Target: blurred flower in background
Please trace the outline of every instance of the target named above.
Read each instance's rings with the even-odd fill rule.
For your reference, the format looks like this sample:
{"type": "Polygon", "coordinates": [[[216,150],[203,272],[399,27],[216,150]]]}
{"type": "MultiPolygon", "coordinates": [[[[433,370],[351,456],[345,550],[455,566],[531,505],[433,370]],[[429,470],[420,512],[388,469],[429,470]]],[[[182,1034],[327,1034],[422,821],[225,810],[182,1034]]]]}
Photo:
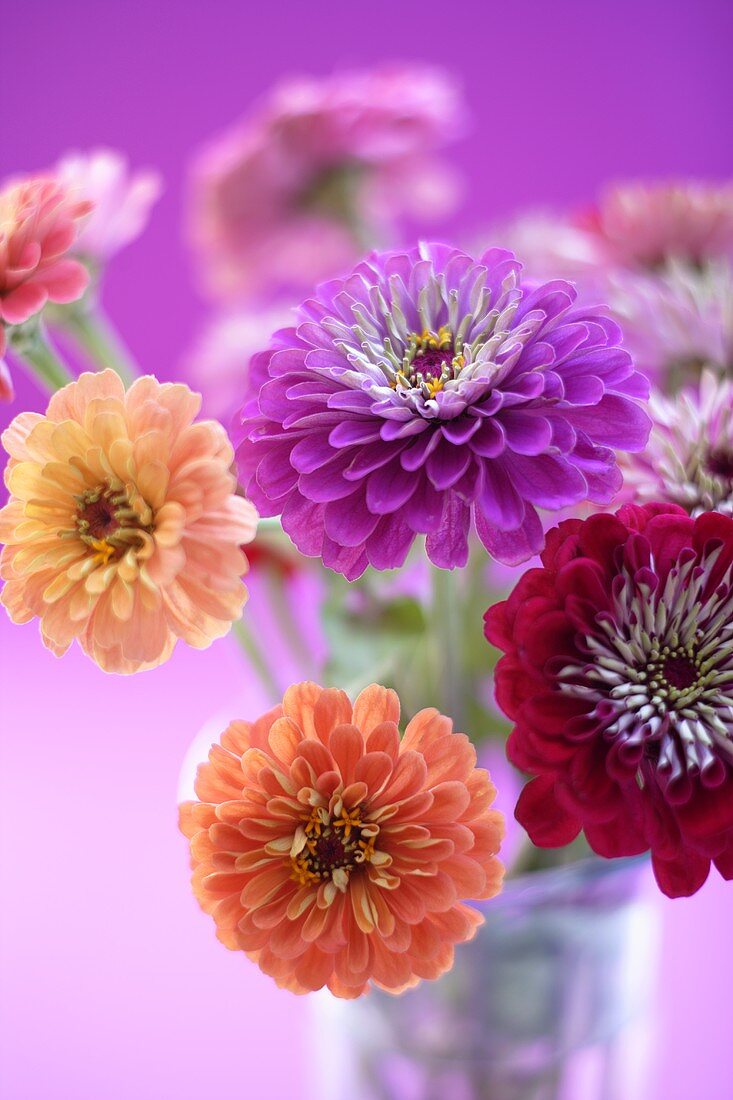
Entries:
{"type": "Polygon", "coordinates": [[[725,374],[733,369],[733,185],[690,181],[674,183],[628,183],[607,188],[593,207],[570,214],[527,213],[496,229],[491,238],[519,252],[529,278],[543,279],[559,276],[575,280],[581,300],[589,304],[607,303],[623,330],[625,344],[638,366],[658,386],[668,391],[696,379],[705,365],[725,374]]]}
{"type": "Polygon", "coordinates": [[[432,708],[417,713],[399,736],[400,702],[395,692],[372,683],[351,703],[345,692],[304,682],[287,689],[282,704],[253,722],[233,722],[196,773],[197,800],[180,805],[180,828],[190,840],[194,891],[203,909],[215,919],[218,938],[230,949],[244,951],[281,986],[299,994],[326,986],[338,997],[353,998],[367,991],[371,982],[394,994],[441,975],[452,966],[455,945],[472,939],[483,917],[461,899],[492,899],[500,889],[504,870],[497,856],[503,833],[503,816],[491,808],[496,793],[487,771],[476,767],[476,752],[465,734],[453,732],[451,720],[432,708]]]}
{"type": "Polygon", "coordinates": [[[667,501],[680,505],[693,516],[712,510],[733,515],[733,380],[719,377],[706,367],[697,386],[690,386],[675,395],[653,394],[649,407],[653,425],[647,449],[637,454],[625,456],[621,461],[626,492],[640,502],[667,501]]]}
{"type": "Polygon", "coordinates": [[[112,149],[100,148],[85,152],[68,152],[55,166],[54,175],[71,193],[82,196],[94,204],[93,213],[86,219],[73,251],[97,269],[143,232],[147,225],[152,208],[162,192],[162,180],[158,173],[150,170],[132,171],[124,154],[112,149]]]}
{"type": "Polygon", "coordinates": [[[242,402],[243,394],[249,389],[249,366],[251,357],[268,344],[273,333],[288,323],[292,316],[292,310],[284,305],[258,310],[227,312],[214,317],[195,341],[182,369],[191,385],[202,392],[204,413],[218,419],[226,425],[242,402]]]}
{"type": "Polygon", "coordinates": [[[197,253],[197,272],[215,298],[242,301],[244,297],[264,298],[287,291],[298,293],[353,264],[369,246],[397,242],[399,219],[436,216],[450,211],[458,195],[457,175],[441,154],[442,147],[462,133],[465,110],[454,81],[441,70],[413,63],[322,78],[292,79],[275,87],[249,115],[201,151],[192,169],[189,234],[197,253]]]}
{"type": "Polygon", "coordinates": [[[579,218],[579,223],[600,246],[609,264],[631,269],[655,270],[675,258],[699,269],[712,259],[721,258],[733,259],[733,184],[717,186],[693,181],[666,183],[636,182],[609,187],[602,193],[598,203],[579,218]]]}
{"type": "Polygon", "coordinates": [[[21,624],[39,617],[44,645],[60,657],[76,638],[84,651],[106,672],[130,673],[156,666],[169,658],[178,639],[200,649],[227,633],[240,616],[248,593],[241,579],[248,562],[240,546],[254,538],[257,514],[249,503],[235,494],[231,443],[215,421],[194,422],[201,400],[184,385],[161,384],[151,377],[141,378],[126,392],[118,375],[107,369],[97,374],[86,373],[52,397],[46,415],[20,413],[1,437],[10,457],[4,474],[11,500],[0,513],[2,600],[12,620],[21,624]]]}

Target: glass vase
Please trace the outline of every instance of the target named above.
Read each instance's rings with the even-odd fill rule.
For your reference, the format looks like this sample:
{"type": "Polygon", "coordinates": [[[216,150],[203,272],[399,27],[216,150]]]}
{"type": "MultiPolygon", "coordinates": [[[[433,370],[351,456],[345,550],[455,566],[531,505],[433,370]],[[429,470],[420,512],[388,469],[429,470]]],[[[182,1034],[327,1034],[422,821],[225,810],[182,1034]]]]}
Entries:
{"type": "Polygon", "coordinates": [[[650,994],[653,983],[656,906],[648,889],[646,860],[607,861],[588,859],[570,866],[535,873],[508,883],[502,896],[482,906],[486,921],[472,942],[457,949],[455,968],[438,982],[425,982],[398,998],[376,991],[356,1002],[340,1001],[323,992],[315,1003],[313,1042],[320,1053],[316,1094],[323,1100],[435,1100],[639,1100],[647,1096],[645,1067],[650,1035],[650,994]]]}

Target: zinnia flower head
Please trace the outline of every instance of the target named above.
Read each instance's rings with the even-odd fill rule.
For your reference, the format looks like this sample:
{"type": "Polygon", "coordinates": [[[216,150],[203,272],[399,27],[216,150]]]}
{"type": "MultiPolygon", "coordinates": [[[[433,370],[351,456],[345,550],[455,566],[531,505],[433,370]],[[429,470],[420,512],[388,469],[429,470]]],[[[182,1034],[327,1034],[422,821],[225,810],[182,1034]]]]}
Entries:
{"type": "Polygon", "coordinates": [[[426,534],[427,554],[436,565],[449,568],[466,563],[471,519],[490,554],[509,564],[526,560],[543,546],[543,530],[536,508],[556,510],[587,500],[607,504],[622,485],[614,449],[639,450],[646,442],[650,422],[636,400],[647,395],[647,385],[619,345],[620,329],[598,311],[573,309],[575,290],[560,280],[529,290],[521,286],[520,265],[509,251],[489,250],[477,261],[457,249],[432,244],[405,253],[375,254],[345,279],[328,282],[300,308],[297,326],[277,333],[268,352],[252,360],[258,378],[265,378],[257,400],[243,408],[243,438],[236,453],[242,482],[263,515],[281,514],[283,526],[300,550],[353,579],[369,564],[380,570],[402,565],[417,534],[426,534]]]}
{"type": "Polygon", "coordinates": [[[253,538],[257,518],[252,505],[234,494],[236,482],[230,471],[233,454],[224,430],[214,421],[193,422],[201,400],[184,385],[161,384],[151,377],[140,378],[126,393],[117,373],[84,374],[52,397],[46,415],[22,413],[1,437],[10,458],[4,476],[11,500],[0,512],[0,574],[5,582],[1,599],[14,623],[39,618],[44,645],[61,656],[74,639],[105,671],[127,673],[156,666],[169,658],[178,638],[200,649],[226,633],[241,611],[247,595],[241,577],[248,565],[240,546],[253,538]]]}
{"type": "Polygon", "coordinates": [[[84,153],[72,152],[63,157],[56,167],[55,174],[68,190],[92,201],[95,207],[84,225],[74,248],[75,253],[97,264],[104,263],[143,232],[148,222],[151,208],[160,196],[162,184],[159,174],[150,170],[131,172],[126,156],[117,151],[101,148],[84,153]]]}
{"type": "Polygon", "coordinates": [[[376,70],[338,74],[324,79],[296,79],[277,86],[255,112],[204,150],[194,165],[190,231],[215,293],[226,296],[307,288],[320,279],[350,267],[364,251],[364,242],[394,238],[396,219],[406,213],[416,216],[440,213],[454,202],[455,178],[436,153],[460,128],[461,107],[455,85],[443,71],[420,65],[397,65],[376,70]]]}
{"type": "Polygon", "coordinates": [[[519,798],[515,814],[536,845],[554,847],[570,843],[582,828],[593,850],[605,857],[632,855],[651,849],[655,876],[668,896],[692,895],[705,881],[712,860],[725,878],[733,878],[733,519],[711,511],[694,518],[675,505],[650,504],[566,522],[550,533],[540,568],[527,571],[507,600],[486,612],[486,634],[504,652],[496,671],[497,701],[515,725],[507,746],[509,759],[533,777],[519,798]]]}
{"type": "Polygon", "coordinates": [[[499,893],[503,869],[496,856],[503,833],[503,816],[490,808],[496,792],[486,771],[475,768],[476,754],[466,735],[452,732],[452,722],[432,708],[416,714],[400,739],[398,698],[394,692],[372,684],[352,704],[344,692],[303,682],[287,690],[282,704],[254,722],[233,722],[197,773],[197,800],[181,805],[180,828],[190,838],[194,892],[203,909],[215,919],[218,937],[229,949],[242,950],[281,986],[299,994],[326,986],[339,997],[357,997],[372,983],[394,994],[415,985],[420,978],[437,978],[452,966],[454,946],[470,939],[483,918],[461,899],[486,899],[499,893]]]}
{"type": "Polygon", "coordinates": [[[709,262],[701,270],[672,260],[659,272],[647,273],[612,271],[607,274],[605,296],[623,329],[624,343],[638,367],[663,389],[677,389],[681,384],[698,379],[702,368],[708,366],[725,375],[733,370],[733,266],[723,260],[709,262]]]}
{"type": "Polygon", "coordinates": [[[616,185],[606,190],[595,207],[581,221],[604,249],[610,262],[629,268],[655,269],[672,258],[699,267],[714,258],[733,259],[733,183],[713,184],[691,181],[654,183],[639,182],[616,185]]]}
{"type": "Polygon", "coordinates": [[[625,486],[639,502],[666,501],[680,505],[693,516],[713,510],[733,516],[733,381],[720,379],[711,370],[706,370],[697,386],[687,388],[673,397],[655,393],[649,405],[653,426],[647,448],[637,455],[629,456],[624,463],[625,486]]]}
{"type": "Polygon", "coordinates": [[[83,265],[68,255],[80,231],[83,217],[93,208],[91,202],[74,195],[55,179],[32,178],[8,183],[0,192],[0,358],[4,352],[6,344],[5,327],[22,324],[40,311],[47,302],[66,303],[80,298],[88,283],[89,277],[83,265]]]}

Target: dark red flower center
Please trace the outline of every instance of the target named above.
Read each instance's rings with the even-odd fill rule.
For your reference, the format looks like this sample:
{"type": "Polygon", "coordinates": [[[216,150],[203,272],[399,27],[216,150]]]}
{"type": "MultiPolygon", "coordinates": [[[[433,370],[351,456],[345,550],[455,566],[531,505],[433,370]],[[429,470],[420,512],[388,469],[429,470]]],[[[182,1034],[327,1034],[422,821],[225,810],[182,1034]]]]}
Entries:
{"type": "Polygon", "coordinates": [[[127,489],[120,484],[103,484],[92,489],[88,489],[74,498],[77,506],[74,529],[66,533],[66,537],[79,537],[88,545],[98,561],[104,565],[120,559],[128,548],[141,546],[144,541],[143,532],[153,532],[153,522],[145,523],[145,507],[133,507],[130,502],[127,489]]]}
{"type": "Polygon", "coordinates": [[[362,817],[362,807],[348,809],[342,806],[333,815],[324,809],[314,809],[306,820],[303,831],[305,835],[290,857],[293,878],[303,886],[333,880],[342,888],[359,865],[369,862],[374,854],[374,843],[378,828],[365,822],[362,817]]]}
{"type": "Polygon", "coordinates": [[[332,832],[317,839],[315,843],[314,858],[324,869],[330,870],[349,862],[344,846],[339,836],[332,832]]]}
{"type": "Polygon", "coordinates": [[[78,512],[78,521],[80,525],[85,525],[85,531],[94,539],[101,540],[114,533],[121,526],[115,515],[115,508],[107,498],[103,496],[97,500],[86,503],[78,512]]]}
{"type": "Polygon", "coordinates": [[[699,678],[699,669],[691,659],[685,656],[676,656],[667,658],[662,667],[662,674],[665,681],[671,686],[679,690],[684,690],[693,686],[699,678]]]}
{"type": "Polygon", "coordinates": [[[710,450],[705,463],[708,472],[713,475],[726,481],[733,482],[733,452],[724,448],[710,450]]]}
{"type": "Polygon", "coordinates": [[[440,378],[445,368],[452,364],[454,357],[453,351],[442,351],[438,349],[429,349],[424,352],[417,354],[412,364],[414,372],[422,374],[426,378],[440,378]]]}
{"type": "Polygon", "coordinates": [[[420,333],[412,333],[404,355],[402,366],[391,383],[392,387],[399,390],[421,390],[426,398],[434,398],[436,394],[442,390],[446,382],[456,379],[465,365],[465,358],[462,352],[462,342],[460,338],[454,338],[449,326],[443,325],[436,332],[426,328],[420,333]]]}

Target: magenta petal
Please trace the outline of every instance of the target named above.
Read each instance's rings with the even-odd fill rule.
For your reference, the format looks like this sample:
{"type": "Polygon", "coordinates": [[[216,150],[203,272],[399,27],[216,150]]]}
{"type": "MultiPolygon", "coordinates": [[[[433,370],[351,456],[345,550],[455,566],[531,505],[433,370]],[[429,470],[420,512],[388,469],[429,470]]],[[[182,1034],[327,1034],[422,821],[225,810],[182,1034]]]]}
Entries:
{"type": "Polygon", "coordinates": [[[380,517],[370,512],[366,505],[366,491],[362,486],[345,499],[328,503],[325,507],[324,518],[324,526],[327,536],[340,546],[353,547],[361,545],[372,533],[378,524],[380,517]]]}
{"type": "Polygon", "coordinates": [[[285,503],[282,510],[281,520],[283,528],[298,549],[307,556],[321,556],[324,539],[324,506],[316,504],[297,494],[292,494],[285,503]]]}
{"type": "Polygon", "coordinates": [[[310,433],[294,445],[290,454],[290,465],[299,473],[310,473],[320,468],[335,457],[336,452],[330,443],[330,436],[310,433]]]}
{"type": "Polygon", "coordinates": [[[397,516],[392,515],[382,517],[377,528],[367,541],[366,550],[369,562],[376,569],[386,569],[397,568],[403,565],[415,537],[414,532],[397,516]]]}
{"type": "Polygon", "coordinates": [[[353,484],[344,478],[344,472],[350,461],[350,456],[348,452],[336,452],[336,456],[327,463],[312,472],[301,474],[298,483],[301,493],[313,501],[321,503],[338,500],[350,495],[353,491],[353,484]]]}
{"type": "Polygon", "coordinates": [[[520,527],[524,517],[525,510],[522,498],[515,488],[504,466],[498,463],[485,462],[482,469],[482,486],[477,503],[477,510],[486,517],[487,522],[501,530],[515,530],[520,527]]]}
{"type": "Polygon", "coordinates": [[[504,464],[516,490],[523,499],[538,506],[552,510],[557,510],[576,503],[587,497],[587,484],[582,474],[573,464],[563,457],[547,454],[532,456],[506,454],[504,464]]]}
{"type": "Polygon", "coordinates": [[[607,394],[597,405],[589,408],[575,407],[567,410],[566,415],[572,425],[584,431],[591,439],[600,444],[633,452],[641,450],[646,446],[651,428],[651,421],[645,411],[633,401],[614,394],[607,394]]]}
{"type": "Polygon", "coordinates": [[[456,484],[466,471],[473,458],[473,454],[468,448],[455,446],[445,441],[433,452],[428,459],[426,466],[427,473],[433,485],[439,490],[446,490],[456,484]]]}
{"type": "Polygon", "coordinates": [[[366,503],[369,510],[375,514],[380,515],[395,512],[407,502],[416,489],[417,481],[414,474],[404,470],[399,464],[384,466],[370,475],[367,482],[366,503]]]}
{"type": "Polygon", "coordinates": [[[548,419],[539,413],[517,409],[509,409],[502,412],[497,419],[505,433],[507,447],[518,454],[527,455],[538,455],[546,452],[552,441],[552,427],[548,419]]]}
{"type": "Polygon", "coordinates": [[[534,508],[528,507],[523,522],[519,528],[507,532],[503,532],[490,525],[477,506],[474,509],[474,518],[479,538],[492,556],[505,565],[516,566],[528,561],[542,550],[544,545],[544,534],[540,520],[534,508]]]}
{"type": "Polygon", "coordinates": [[[468,535],[470,525],[470,508],[457,497],[450,495],[446,497],[442,519],[439,528],[426,537],[426,552],[429,558],[436,566],[449,569],[465,567],[469,558],[468,535]]]}
{"type": "Polygon", "coordinates": [[[353,548],[343,547],[334,542],[326,535],[323,542],[322,559],[327,567],[345,576],[347,580],[352,581],[358,579],[367,567],[369,563],[366,553],[362,547],[353,548]]]}
{"type": "Polygon", "coordinates": [[[436,532],[441,524],[447,493],[437,491],[427,478],[421,478],[413,494],[405,505],[401,513],[407,523],[413,531],[423,533],[436,532]]]}
{"type": "Polygon", "coordinates": [[[256,472],[256,480],[258,485],[270,500],[275,500],[286,496],[297,486],[298,474],[291,466],[289,461],[290,447],[286,444],[266,452],[258,464],[256,472]]]}

